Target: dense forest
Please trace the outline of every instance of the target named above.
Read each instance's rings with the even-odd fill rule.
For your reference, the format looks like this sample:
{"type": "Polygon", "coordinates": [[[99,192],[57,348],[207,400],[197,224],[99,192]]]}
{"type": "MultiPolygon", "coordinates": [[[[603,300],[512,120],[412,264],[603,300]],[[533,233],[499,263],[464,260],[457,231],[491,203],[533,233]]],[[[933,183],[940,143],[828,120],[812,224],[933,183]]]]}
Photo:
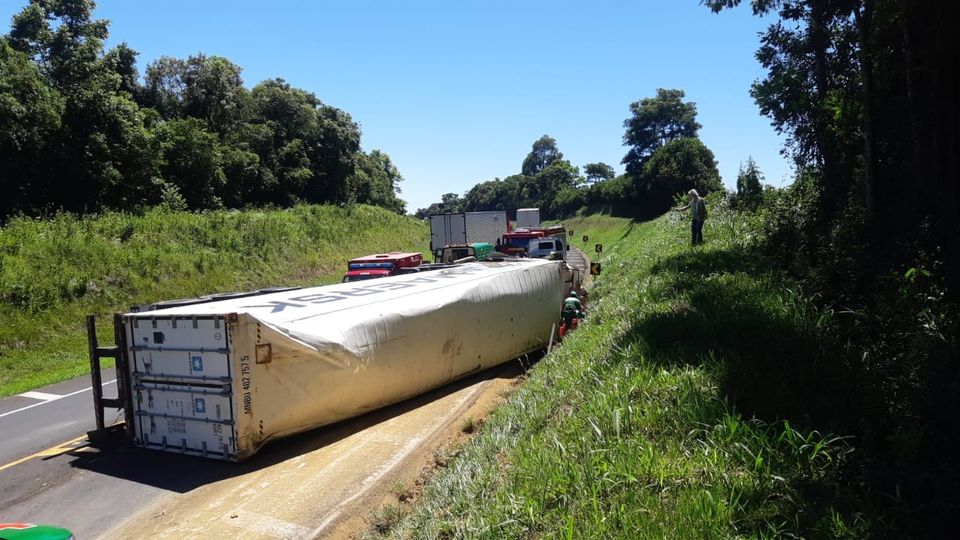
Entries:
{"type": "Polygon", "coordinates": [[[0,219],[13,214],[46,215],[56,211],[93,212],[105,209],[134,210],[160,204],[179,209],[207,209],[270,205],[287,206],[297,203],[369,203],[403,213],[404,203],[396,197],[401,176],[387,154],[377,150],[363,152],[359,127],[349,114],[280,79],[262,81],[249,90],[244,84],[241,67],[222,57],[197,54],[185,59],[162,57],[148,65],[142,78],[136,66],[137,52],[125,43],[105,51],[109,22],[93,18],[93,0],[32,0],[12,19],[10,33],[0,38],[0,195],[0,219]]]}

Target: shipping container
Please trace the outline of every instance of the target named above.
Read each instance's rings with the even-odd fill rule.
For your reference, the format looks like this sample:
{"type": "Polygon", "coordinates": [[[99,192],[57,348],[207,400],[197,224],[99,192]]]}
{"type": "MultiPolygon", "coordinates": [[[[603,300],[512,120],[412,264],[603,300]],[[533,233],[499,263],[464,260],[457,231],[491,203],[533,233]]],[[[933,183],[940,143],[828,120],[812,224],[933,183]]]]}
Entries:
{"type": "MultiPolygon", "coordinates": [[[[137,446],[212,458],[239,461],[252,455],[266,442],[346,419],[422,393],[470,374],[547,346],[563,296],[565,275],[562,262],[531,259],[462,264],[419,274],[394,276],[363,283],[347,283],[118,315],[115,329],[120,348],[120,399],[126,410],[127,432],[137,446]]],[[[91,355],[101,350],[92,337],[91,355]]],[[[95,403],[108,402],[95,392],[95,403]]]]}
{"type": "Polygon", "coordinates": [[[535,228],[540,227],[540,217],[539,208],[522,208],[517,210],[517,228],[535,228]]]}
{"type": "Polygon", "coordinates": [[[435,255],[445,246],[453,244],[487,243],[495,244],[502,235],[510,230],[510,225],[505,211],[484,211],[482,212],[470,212],[454,214],[438,214],[430,217],[431,229],[431,240],[430,249],[435,255]]]}

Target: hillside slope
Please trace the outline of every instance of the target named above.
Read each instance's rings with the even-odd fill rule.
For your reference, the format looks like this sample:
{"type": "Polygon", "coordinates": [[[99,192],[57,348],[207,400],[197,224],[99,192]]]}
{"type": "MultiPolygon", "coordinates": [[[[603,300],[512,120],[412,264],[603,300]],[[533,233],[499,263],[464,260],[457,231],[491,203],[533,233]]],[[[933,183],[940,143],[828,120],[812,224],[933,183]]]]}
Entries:
{"type": "MultiPolygon", "coordinates": [[[[288,210],[260,210],[195,213],[152,210],[143,215],[112,213],[84,219],[65,214],[49,220],[13,219],[0,229],[0,397],[85,373],[88,369],[83,319],[87,313],[107,314],[136,304],[222,292],[248,290],[271,286],[313,285],[338,281],[348,258],[374,252],[394,250],[427,250],[429,230],[422,222],[370,206],[343,207],[302,205],[288,210]]],[[[112,332],[105,323],[100,327],[102,343],[111,343],[112,332]]]]}
{"type": "Polygon", "coordinates": [[[832,399],[830,376],[836,375],[818,341],[819,314],[798,294],[790,281],[765,260],[752,254],[743,218],[715,209],[705,229],[706,246],[689,248],[689,224],[675,213],[641,224],[599,216],[566,221],[581,246],[583,234],[589,237],[587,249],[603,265],[603,275],[592,283],[588,321],[530,371],[528,381],[502,406],[413,503],[399,502],[380,511],[375,533],[402,538],[705,538],[749,536],[864,537],[876,528],[855,484],[841,481],[845,463],[853,449],[848,440],[817,431],[818,405],[831,399],[808,400],[814,392],[832,399]],[[604,243],[602,254],[593,253],[594,243],[604,243]]]}

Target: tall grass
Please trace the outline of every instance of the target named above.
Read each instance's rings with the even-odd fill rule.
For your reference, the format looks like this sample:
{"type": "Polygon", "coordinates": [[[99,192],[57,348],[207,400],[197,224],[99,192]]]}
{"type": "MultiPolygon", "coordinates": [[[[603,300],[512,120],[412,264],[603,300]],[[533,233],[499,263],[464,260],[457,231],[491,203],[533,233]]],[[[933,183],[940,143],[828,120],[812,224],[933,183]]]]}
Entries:
{"type": "Polygon", "coordinates": [[[673,214],[642,225],[596,217],[568,226],[604,240],[603,275],[593,283],[589,318],[560,347],[534,367],[526,384],[486,421],[475,438],[428,487],[411,511],[384,535],[400,538],[657,538],[800,537],[857,538],[876,533],[884,527],[847,473],[857,442],[834,432],[825,405],[835,398],[834,410],[846,405],[830,380],[847,378],[843,363],[821,344],[818,332],[824,318],[771,263],[745,249],[752,242],[742,217],[713,207],[703,248],[689,248],[689,223],[673,214]]]}
{"type": "MultiPolygon", "coordinates": [[[[248,290],[267,286],[312,285],[337,281],[348,258],[380,250],[427,250],[428,230],[421,222],[369,206],[342,207],[302,205],[288,210],[217,211],[202,214],[155,209],[141,215],[113,213],[81,218],[66,213],[46,220],[20,218],[9,221],[0,231],[0,395],[7,395],[83,373],[87,368],[82,316],[88,313],[106,314],[138,304],[229,291],[248,290]]],[[[104,324],[104,341],[111,335],[104,324]]]]}

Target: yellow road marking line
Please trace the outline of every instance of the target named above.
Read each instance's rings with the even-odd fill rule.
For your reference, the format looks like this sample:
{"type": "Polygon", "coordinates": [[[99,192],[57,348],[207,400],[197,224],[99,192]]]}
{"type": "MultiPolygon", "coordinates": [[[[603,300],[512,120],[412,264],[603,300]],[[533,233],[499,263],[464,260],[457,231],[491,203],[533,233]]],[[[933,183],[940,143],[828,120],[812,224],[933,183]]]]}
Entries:
{"type": "Polygon", "coordinates": [[[75,444],[86,439],[86,435],[84,435],[49,448],[24,457],[0,466],[0,471],[2,471],[36,458],[49,457],[60,455],[84,446],[75,444]]]}

